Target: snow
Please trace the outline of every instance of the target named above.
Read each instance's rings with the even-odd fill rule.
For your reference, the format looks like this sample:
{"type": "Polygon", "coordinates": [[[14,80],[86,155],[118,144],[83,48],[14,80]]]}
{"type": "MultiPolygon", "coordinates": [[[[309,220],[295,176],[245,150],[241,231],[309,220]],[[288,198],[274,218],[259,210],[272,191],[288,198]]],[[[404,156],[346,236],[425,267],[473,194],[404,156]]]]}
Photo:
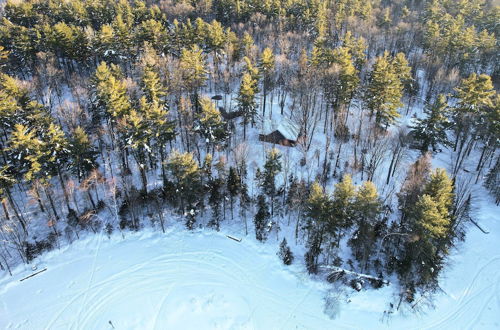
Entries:
{"type": "Polygon", "coordinates": [[[18,280],[31,270],[18,272],[13,278],[7,277],[0,282],[0,329],[109,329],[109,321],[118,329],[153,329],[157,328],[188,329],[203,329],[208,328],[237,329],[284,328],[296,327],[303,328],[325,328],[331,321],[321,312],[323,303],[321,293],[296,266],[289,268],[281,264],[274,250],[247,239],[239,243],[215,232],[201,233],[190,233],[183,229],[165,234],[149,231],[128,235],[124,241],[119,235],[108,240],[107,236],[95,236],[77,242],[60,251],[51,252],[40,259],[38,268],[47,267],[47,271],[23,282],[18,280]]]}
{"type": "Polygon", "coordinates": [[[291,266],[284,266],[276,255],[277,243],[272,240],[262,245],[248,235],[239,243],[227,238],[225,234],[207,230],[190,232],[177,225],[172,225],[166,235],[148,228],[138,233],[127,233],[124,240],[118,233],[109,239],[104,235],[91,235],[59,250],[52,251],[35,260],[38,270],[47,267],[47,271],[22,282],[18,280],[32,273],[31,266],[21,265],[16,268],[13,277],[4,276],[0,281],[0,329],[111,329],[110,320],[116,329],[279,329],[297,328],[302,329],[357,328],[454,329],[471,328],[492,329],[500,327],[500,255],[498,249],[500,234],[499,208],[485,199],[478,202],[480,208],[477,220],[491,231],[487,236],[474,227],[470,227],[468,240],[453,253],[450,266],[444,273],[441,284],[443,291],[435,297],[436,309],[414,311],[407,307],[389,316],[386,312],[395,288],[390,286],[377,290],[365,290],[358,293],[347,287],[337,287],[307,275],[303,263],[299,260],[291,266]],[[327,313],[336,317],[333,321],[324,312],[324,298],[328,291],[332,300],[332,290],[336,290],[333,295],[335,310],[327,313]]]}

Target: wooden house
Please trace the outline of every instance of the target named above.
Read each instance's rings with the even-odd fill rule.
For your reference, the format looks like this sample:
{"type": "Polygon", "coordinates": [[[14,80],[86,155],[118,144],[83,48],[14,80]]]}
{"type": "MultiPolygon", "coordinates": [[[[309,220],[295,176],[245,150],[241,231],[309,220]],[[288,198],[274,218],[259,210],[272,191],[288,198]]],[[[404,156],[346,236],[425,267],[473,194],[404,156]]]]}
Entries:
{"type": "Polygon", "coordinates": [[[263,121],[262,129],[259,135],[259,140],[264,142],[286,146],[292,147],[296,146],[298,140],[300,136],[300,131],[298,125],[297,125],[289,119],[285,117],[280,117],[280,118],[272,120],[267,119],[263,121]]]}

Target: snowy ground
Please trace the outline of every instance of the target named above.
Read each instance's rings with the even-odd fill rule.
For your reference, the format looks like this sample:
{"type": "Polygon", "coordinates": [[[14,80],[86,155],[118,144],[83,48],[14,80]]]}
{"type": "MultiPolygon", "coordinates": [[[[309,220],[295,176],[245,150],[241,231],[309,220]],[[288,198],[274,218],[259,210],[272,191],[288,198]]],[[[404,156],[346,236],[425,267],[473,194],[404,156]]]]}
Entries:
{"type": "Polygon", "coordinates": [[[491,232],[487,236],[471,226],[467,241],[451,259],[453,264],[444,274],[442,285],[444,292],[435,298],[437,309],[415,314],[383,316],[395,288],[389,287],[357,293],[347,288],[340,296],[340,305],[337,317],[332,320],[323,312],[325,291],[332,285],[312,280],[305,272],[301,260],[290,267],[283,266],[275,255],[276,243],[259,244],[249,237],[238,243],[227,238],[223,234],[207,231],[190,233],[176,225],[166,234],[146,230],[140,233],[128,234],[124,241],[118,233],[109,240],[106,236],[91,236],[59,250],[50,252],[35,261],[39,269],[47,267],[47,271],[22,282],[18,280],[33,272],[26,266],[18,266],[13,277],[6,276],[0,279],[0,329],[112,329],[110,321],[116,329],[327,329],[337,328],[356,329],[362,328],[433,329],[500,329],[500,255],[498,244],[500,237],[499,208],[480,200],[480,211],[477,220],[491,232]]]}

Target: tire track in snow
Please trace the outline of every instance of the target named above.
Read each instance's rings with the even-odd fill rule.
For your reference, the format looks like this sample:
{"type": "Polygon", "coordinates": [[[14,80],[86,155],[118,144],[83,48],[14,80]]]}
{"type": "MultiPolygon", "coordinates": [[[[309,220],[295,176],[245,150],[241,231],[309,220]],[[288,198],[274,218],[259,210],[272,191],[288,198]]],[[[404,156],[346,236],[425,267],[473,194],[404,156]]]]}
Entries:
{"type": "MultiPolygon", "coordinates": [[[[192,273],[196,274],[199,269],[200,264],[211,268],[215,268],[215,272],[212,272],[213,277],[220,277],[221,273],[226,277],[230,278],[232,283],[241,284],[241,275],[247,278],[246,285],[255,289],[255,284],[251,282],[246,274],[246,269],[231,259],[221,255],[219,251],[183,252],[182,256],[200,257],[207,256],[219,258],[234,265],[239,272],[239,276],[230,271],[225,268],[218,267],[221,263],[204,261],[203,259],[187,258],[179,259],[179,254],[174,253],[162,255],[135,266],[133,269],[126,269],[105,280],[95,283],[83,290],[71,299],[69,303],[49,322],[47,329],[50,329],[59,319],[62,314],[72,305],[83,296],[87,297],[82,304],[78,315],[77,324],[84,324],[89,316],[85,316],[83,322],[79,321],[86,307],[87,301],[91,298],[98,296],[105,289],[107,284],[113,284],[117,286],[116,282],[123,274],[127,275],[125,280],[129,286],[131,273],[143,270],[150,265],[163,266],[173,263],[177,265],[182,264],[192,269],[192,273]],[[89,295],[90,291],[100,288],[98,292],[89,295]]],[[[219,283],[209,282],[193,282],[182,286],[211,285],[220,285],[219,283]]],[[[166,276],[165,269],[161,269],[156,272],[145,275],[139,275],[136,277],[149,277],[152,275],[159,275],[166,276]]],[[[94,299],[90,299],[92,303],[92,310],[98,311],[101,304],[97,303],[94,299]]],[[[100,300],[108,301],[114,297],[109,294],[101,296],[100,300]]],[[[269,297],[276,303],[281,303],[273,296],[269,297]]],[[[264,289],[269,293],[273,294],[273,292],[259,285],[260,288],[264,289]]],[[[178,276],[176,272],[172,272],[175,279],[178,276]]],[[[115,289],[110,292],[123,291],[120,289],[115,289]]],[[[94,258],[94,266],[96,259],[94,258]]],[[[141,287],[137,289],[145,289],[141,287]]]]}
{"type": "MultiPolygon", "coordinates": [[[[491,290],[490,286],[483,288],[476,292],[471,295],[473,288],[476,284],[481,275],[485,273],[485,270],[492,266],[498,261],[500,261],[500,255],[492,258],[487,261],[481,268],[477,270],[474,276],[471,281],[467,287],[463,292],[457,302],[457,307],[453,310],[445,315],[444,318],[430,324],[425,325],[425,328],[428,329],[432,328],[441,329],[447,324],[451,321],[456,319],[465,313],[470,311],[470,305],[477,297],[482,296],[484,291],[491,290]]],[[[483,311],[486,305],[487,305],[487,301],[481,298],[480,304],[483,311]]]]}
{"type": "Polygon", "coordinates": [[[175,286],[176,285],[171,285],[168,289],[157,308],[157,310],[153,326],[153,329],[157,329],[158,320],[160,316],[162,310],[166,300],[170,295],[175,286]]]}
{"type": "MultiPolygon", "coordinates": [[[[300,309],[312,289],[304,296],[305,290],[297,288],[289,291],[281,290],[282,286],[275,288],[270,278],[282,274],[272,267],[273,256],[255,252],[251,245],[236,249],[226,248],[223,240],[217,240],[213,246],[201,251],[195,251],[200,247],[174,237],[173,244],[164,244],[148,259],[142,262],[140,251],[130,256],[131,262],[120,258],[118,264],[111,268],[111,276],[105,265],[110,262],[108,248],[114,248],[103,239],[99,240],[94,253],[83,258],[74,258],[67,262],[58,265],[57,271],[51,276],[53,280],[62,275],[66,267],[87,267],[86,272],[79,272],[77,283],[72,289],[68,286],[69,280],[62,283],[65,287],[54,295],[46,295],[48,305],[54,306],[47,310],[41,326],[46,328],[85,329],[106,326],[109,314],[111,318],[126,305],[126,301],[138,297],[142,299],[154,290],[159,290],[154,297],[153,307],[147,310],[152,313],[147,325],[156,328],[161,327],[166,307],[175,309],[175,303],[179,298],[176,291],[174,305],[169,300],[169,296],[175,296],[172,292],[178,288],[191,288],[187,292],[197,292],[212,289],[222,294],[223,300],[216,299],[215,303],[226,307],[228,297],[235,297],[244,312],[242,318],[234,319],[233,327],[255,325],[264,322],[262,317],[267,316],[279,327],[279,320],[285,319],[290,324],[291,316],[300,309]],[[256,311],[262,306],[275,306],[272,310],[265,308],[255,315],[256,311]],[[135,260],[139,262],[130,267],[135,260]],[[73,319],[71,314],[78,316],[73,319]],[[177,253],[162,253],[173,251],[177,253]],[[99,266],[105,266],[102,271],[99,266]]],[[[317,316],[309,314],[312,310],[308,307],[306,311],[300,311],[301,315],[322,319],[317,316]]],[[[284,276],[283,281],[294,283],[289,276],[284,276]]],[[[135,245],[124,245],[128,252],[135,245]]],[[[156,244],[148,243],[147,248],[153,248],[156,244]]]]}

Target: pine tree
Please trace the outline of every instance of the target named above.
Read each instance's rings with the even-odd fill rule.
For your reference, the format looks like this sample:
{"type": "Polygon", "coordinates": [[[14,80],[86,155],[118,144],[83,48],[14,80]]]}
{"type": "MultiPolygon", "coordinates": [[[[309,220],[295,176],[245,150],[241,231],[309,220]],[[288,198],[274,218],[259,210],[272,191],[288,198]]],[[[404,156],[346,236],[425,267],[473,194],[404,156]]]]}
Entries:
{"type": "Polygon", "coordinates": [[[231,217],[232,219],[233,217],[234,199],[240,192],[242,188],[241,183],[241,179],[237,172],[235,168],[231,166],[229,169],[229,172],[227,180],[227,190],[229,194],[230,199],[231,217]]]}
{"type": "Polygon", "coordinates": [[[291,265],[294,259],[293,253],[292,253],[290,248],[287,243],[286,238],[283,238],[282,242],[280,244],[278,255],[282,261],[285,265],[291,265]]]}
{"type": "Polygon", "coordinates": [[[252,77],[250,73],[244,73],[241,82],[239,90],[237,99],[239,111],[243,113],[244,139],[246,139],[246,128],[249,122],[254,122],[254,118],[256,114],[256,110],[257,106],[255,101],[256,93],[256,89],[257,83],[252,77]]]}
{"type": "Polygon", "coordinates": [[[135,57],[135,51],[133,47],[133,38],[134,34],[132,30],[133,30],[133,22],[122,16],[123,15],[118,14],[112,22],[112,26],[115,34],[115,47],[118,48],[120,57],[129,60],[135,57]]]}
{"type": "Polygon", "coordinates": [[[142,21],[140,25],[137,30],[135,38],[136,38],[136,43],[141,44],[147,42],[151,44],[154,49],[161,53],[167,49],[167,44],[168,36],[167,31],[162,22],[154,19],[150,19],[148,20],[142,21]]]}
{"type": "Polygon", "coordinates": [[[249,56],[252,48],[254,45],[254,41],[252,37],[248,32],[244,32],[243,36],[241,39],[241,46],[244,56],[249,56]]]}
{"type": "Polygon", "coordinates": [[[183,213],[187,208],[188,213],[196,207],[196,203],[204,196],[200,196],[200,170],[196,162],[191,153],[179,153],[178,151],[174,150],[170,155],[167,161],[167,168],[174,181],[174,188],[175,190],[174,195],[177,202],[180,207],[180,209],[183,213]]]}
{"type": "MultiPolygon", "coordinates": [[[[133,156],[137,164],[142,182],[142,193],[147,194],[147,158],[151,151],[151,147],[149,146],[150,136],[151,132],[143,115],[135,110],[130,110],[130,112],[121,117],[119,121],[118,130],[120,134],[120,141],[124,141],[124,146],[128,149],[133,156]]],[[[141,104],[145,104],[145,98],[141,98],[141,104]]]]}
{"type": "Polygon", "coordinates": [[[255,215],[254,219],[256,239],[262,242],[267,239],[267,233],[266,228],[271,217],[271,213],[269,211],[269,206],[264,195],[260,194],[257,198],[257,207],[258,209],[255,215]]]}
{"type": "Polygon", "coordinates": [[[0,68],[3,68],[8,60],[10,52],[4,48],[4,47],[0,45],[0,68]]]}
{"type": "Polygon", "coordinates": [[[205,83],[207,79],[207,71],[205,63],[205,57],[202,50],[196,44],[189,49],[183,49],[180,58],[180,65],[179,63],[182,78],[185,87],[189,93],[192,93],[193,99],[193,104],[198,105],[198,94],[199,90],[205,83]]]}
{"type": "Polygon", "coordinates": [[[448,146],[450,145],[447,136],[447,130],[449,126],[448,116],[448,105],[446,97],[441,93],[432,105],[428,104],[427,105],[424,110],[425,118],[417,119],[413,129],[414,139],[420,143],[420,150],[424,153],[428,151],[430,146],[434,152],[439,145],[448,146]]]}
{"type": "Polygon", "coordinates": [[[400,223],[401,229],[406,232],[412,225],[407,223],[415,212],[415,206],[419,197],[423,192],[425,184],[429,177],[431,166],[431,160],[430,153],[426,153],[419,158],[415,163],[411,165],[409,169],[398,196],[399,209],[402,215],[400,223]]]}
{"type": "Polygon", "coordinates": [[[43,164],[44,171],[49,177],[57,175],[63,191],[68,210],[70,209],[70,205],[68,195],[62,173],[65,169],[68,163],[70,155],[69,143],[62,129],[57,125],[51,123],[44,133],[42,133],[44,151],[43,152],[44,156],[41,162],[43,164]]]}
{"type": "Polygon", "coordinates": [[[128,114],[131,109],[131,104],[126,92],[126,87],[120,76],[121,73],[117,67],[112,65],[110,68],[104,61],[97,67],[93,81],[93,85],[95,89],[95,96],[94,105],[106,116],[114,120],[128,114]]]}
{"type": "Polygon", "coordinates": [[[214,178],[209,180],[208,185],[209,195],[208,202],[211,208],[212,215],[212,219],[209,221],[208,225],[212,227],[219,232],[220,228],[220,224],[222,217],[221,205],[223,198],[223,180],[220,178],[214,178]]]}
{"type": "Polygon", "coordinates": [[[267,95],[273,84],[273,75],[275,67],[275,57],[271,49],[267,47],[263,51],[260,58],[259,63],[259,67],[262,74],[263,80],[263,116],[265,115],[267,95]]]}
{"type": "Polygon", "coordinates": [[[330,219],[330,213],[329,215],[330,205],[330,200],[319,183],[316,180],[311,186],[308,198],[306,202],[305,214],[309,221],[309,231],[317,228],[324,228],[328,223],[330,219]]]}
{"type": "Polygon", "coordinates": [[[207,30],[205,34],[207,38],[206,43],[209,51],[213,52],[213,59],[215,67],[216,72],[218,73],[219,61],[220,54],[223,49],[227,39],[227,37],[223,27],[220,22],[214,20],[209,24],[207,24],[207,30]]]}
{"type": "Polygon", "coordinates": [[[333,218],[331,214],[332,206],[331,200],[317,181],[315,181],[311,186],[308,198],[305,204],[304,212],[307,222],[306,228],[308,231],[308,250],[305,256],[306,265],[310,273],[315,273],[317,270],[318,259],[322,250],[322,246],[328,226],[331,227],[333,218]]]}
{"type": "Polygon", "coordinates": [[[430,196],[437,204],[438,209],[441,214],[443,218],[450,218],[453,204],[454,197],[453,190],[453,182],[448,176],[445,170],[438,168],[430,174],[430,178],[428,183],[425,186],[423,193],[430,196]]]}
{"type": "Polygon", "coordinates": [[[144,97],[140,101],[140,107],[144,117],[144,124],[147,128],[147,140],[152,153],[155,153],[160,162],[164,187],[167,181],[165,164],[166,152],[166,145],[172,141],[176,137],[175,127],[175,123],[169,119],[169,112],[166,105],[160,99],[160,103],[156,102],[148,103],[144,97]]]}
{"type": "Polygon", "coordinates": [[[335,218],[335,222],[330,230],[332,232],[336,232],[336,236],[340,239],[340,230],[348,228],[352,225],[354,209],[353,204],[356,193],[355,187],[352,182],[352,179],[350,175],[344,175],[341,181],[335,185],[335,187],[332,200],[333,216],[335,218]]]}
{"type": "Polygon", "coordinates": [[[462,147],[467,138],[477,129],[477,124],[481,125],[481,122],[478,120],[487,109],[493,107],[493,100],[495,93],[491,79],[491,77],[485,74],[478,75],[474,73],[467,78],[462,80],[460,85],[455,89],[456,93],[457,102],[453,109],[453,119],[455,127],[455,134],[457,139],[455,145],[455,149],[460,140],[462,147]]]}
{"type": "Polygon", "coordinates": [[[7,151],[9,155],[9,159],[13,160],[13,164],[17,170],[16,172],[23,176],[24,179],[29,182],[36,179],[42,169],[41,159],[44,157],[44,149],[43,142],[36,136],[36,132],[34,130],[30,130],[25,126],[20,124],[16,124],[10,138],[7,151]]]}
{"type": "Polygon", "coordinates": [[[357,189],[354,203],[354,217],[357,229],[349,242],[353,249],[353,254],[360,263],[362,271],[367,270],[369,259],[373,252],[373,247],[375,243],[376,239],[375,227],[379,219],[382,208],[382,204],[379,198],[375,185],[369,181],[365,181],[362,186],[357,189]]]}
{"type": "Polygon", "coordinates": [[[350,103],[358,86],[359,82],[358,72],[354,66],[352,60],[349,49],[344,47],[341,47],[334,50],[333,53],[334,60],[339,66],[339,73],[338,82],[336,83],[335,90],[336,99],[335,104],[335,108],[339,105],[344,105],[348,106],[350,103]]]}
{"type": "Polygon", "coordinates": [[[406,69],[404,65],[400,65],[401,63],[390,58],[387,50],[383,55],[377,58],[370,74],[369,83],[365,97],[367,106],[371,113],[376,115],[376,124],[387,127],[400,117],[398,110],[402,105],[401,99],[403,95],[403,87],[402,78],[405,78],[406,69]]]}
{"type": "Polygon", "coordinates": [[[18,181],[16,179],[11,166],[5,165],[0,168],[0,200],[7,220],[10,220],[9,207],[14,211],[15,216],[22,228],[25,235],[29,234],[28,233],[27,222],[22,213],[19,209],[12,196],[11,189],[18,181]]]}
{"type": "Polygon", "coordinates": [[[421,196],[416,205],[416,209],[418,210],[417,220],[417,224],[425,236],[428,235],[429,237],[434,239],[439,238],[445,238],[450,228],[450,221],[448,217],[444,217],[440,210],[439,203],[434,200],[431,196],[425,194],[421,196]]]}
{"type": "Polygon", "coordinates": [[[80,183],[82,179],[87,177],[91,171],[95,169],[98,165],[96,161],[96,157],[97,153],[85,131],[81,127],[77,127],[70,138],[69,143],[70,156],[71,158],[69,165],[69,169],[75,174],[80,183]]]}
{"type": "Polygon", "coordinates": [[[399,271],[400,276],[405,279],[405,283],[410,280],[415,281],[418,286],[431,288],[435,288],[437,284],[437,278],[443,265],[443,261],[449,246],[455,237],[452,227],[454,217],[452,213],[453,203],[453,184],[443,169],[436,169],[430,176],[429,180],[423,187],[422,192],[419,196],[412,213],[409,215],[411,235],[409,240],[403,245],[401,261],[399,271]]]}
{"type": "Polygon", "coordinates": [[[194,130],[200,133],[200,135],[204,138],[207,145],[207,150],[208,152],[211,146],[215,147],[215,145],[219,144],[225,141],[228,136],[226,124],[223,119],[220,113],[216,108],[214,103],[210,99],[206,97],[202,97],[199,101],[200,105],[200,111],[197,115],[197,125],[194,130]]]}
{"type": "Polygon", "coordinates": [[[146,97],[146,99],[149,103],[153,103],[164,104],[163,99],[166,95],[165,88],[161,82],[158,74],[155,69],[152,65],[145,65],[144,70],[141,81],[141,85],[143,92],[146,97]]]}
{"type": "Polygon", "coordinates": [[[353,59],[354,65],[359,72],[366,61],[366,50],[367,46],[364,38],[362,37],[355,38],[352,34],[351,31],[347,31],[343,39],[343,46],[350,50],[349,51],[353,59]]]}
{"type": "Polygon", "coordinates": [[[276,179],[277,175],[281,172],[282,168],[281,159],[281,155],[277,149],[274,148],[267,152],[266,157],[266,161],[264,165],[264,170],[262,174],[261,178],[259,178],[263,193],[268,196],[271,202],[271,215],[274,216],[274,211],[276,202],[275,200],[280,192],[278,186],[277,188],[276,179]]]}

